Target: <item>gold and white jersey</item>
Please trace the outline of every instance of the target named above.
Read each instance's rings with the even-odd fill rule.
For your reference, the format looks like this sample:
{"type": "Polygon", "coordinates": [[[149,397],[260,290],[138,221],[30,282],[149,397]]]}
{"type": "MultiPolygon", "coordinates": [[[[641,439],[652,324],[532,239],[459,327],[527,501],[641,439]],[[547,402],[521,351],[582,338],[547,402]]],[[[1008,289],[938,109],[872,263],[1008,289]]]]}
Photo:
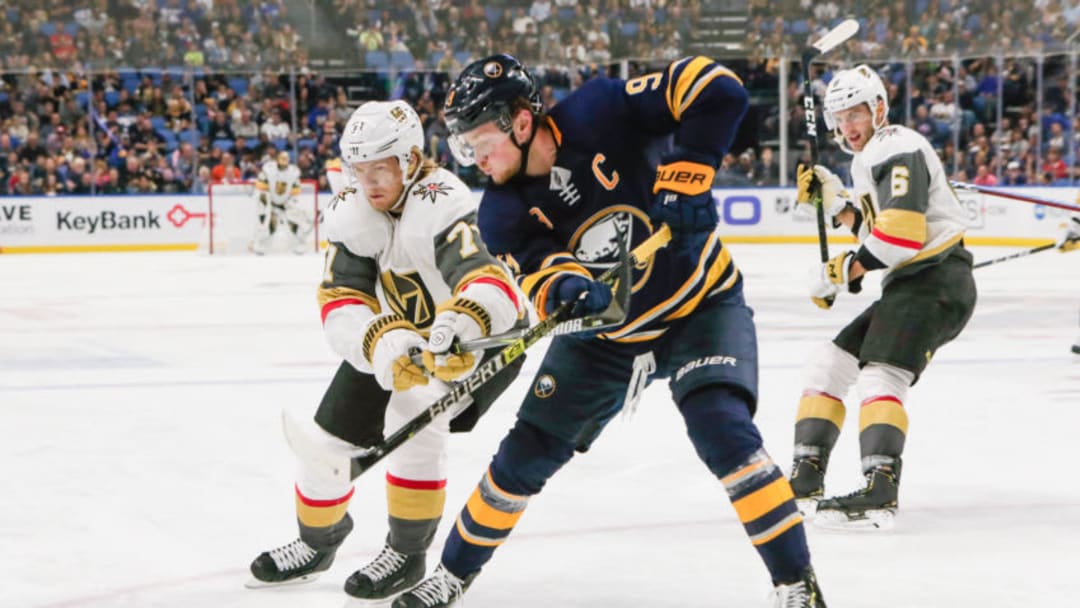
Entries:
{"type": "Polygon", "coordinates": [[[330,202],[323,215],[325,237],[329,243],[323,277],[318,295],[326,336],[335,350],[362,371],[366,371],[356,354],[360,348],[364,322],[375,314],[391,312],[398,314],[426,335],[440,305],[462,295],[483,307],[491,318],[491,334],[507,331],[525,314],[524,299],[506,266],[489,252],[480,239],[476,223],[477,197],[455,175],[439,167],[411,185],[400,215],[378,211],[371,207],[357,182],[352,181],[330,202]]]}
{"type": "Polygon", "coordinates": [[[857,234],[862,246],[890,273],[900,269],[932,264],[942,259],[963,240],[966,227],[965,217],[959,201],[952,189],[940,160],[928,141],[918,133],[901,125],[891,125],[877,130],[861,151],[855,154],[851,167],[854,195],[861,208],[863,222],[857,234]]]}

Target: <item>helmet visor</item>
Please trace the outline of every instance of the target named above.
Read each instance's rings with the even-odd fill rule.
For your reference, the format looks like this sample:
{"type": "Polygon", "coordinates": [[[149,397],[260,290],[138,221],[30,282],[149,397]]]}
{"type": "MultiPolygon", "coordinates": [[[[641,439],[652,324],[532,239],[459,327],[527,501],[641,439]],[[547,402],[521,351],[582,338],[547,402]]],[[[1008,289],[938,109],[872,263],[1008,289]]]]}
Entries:
{"type": "Polygon", "coordinates": [[[458,163],[463,166],[470,166],[476,163],[478,159],[483,158],[490,154],[511,136],[507,131],[495,129],[482,133],[477,133],[476,130],[461,134],[451,135],[448,139],[450,149],[458,163]]]}
{"type": "Polygon", "coordinates": [[[448,143],[450,150],[458,164],[466,167],[474,165],[476,162],[475,150],[461,135],[453,134],[448,137],[448,143]]]}

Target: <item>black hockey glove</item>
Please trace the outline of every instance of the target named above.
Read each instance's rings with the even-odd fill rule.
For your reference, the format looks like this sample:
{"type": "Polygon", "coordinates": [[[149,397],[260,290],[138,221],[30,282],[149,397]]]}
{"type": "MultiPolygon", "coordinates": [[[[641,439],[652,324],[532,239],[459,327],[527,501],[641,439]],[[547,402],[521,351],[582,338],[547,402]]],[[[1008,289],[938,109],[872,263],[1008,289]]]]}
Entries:
{"type": "Polygon", "coordinates": [[[612,296],[612,290],[608,285],[574,274],[568,274],[555,278],[549,289],[549,293],[544,304],[545,315],[550,315],[562,304],[566,302],[575,302],[570,312],[570,318],[574,318],[599,313],[605,310],[611,302],[612,296]]]}
{"type": "Polygon", "coordinates": [[[719,221],[717,206],[711,191],[715,174],[716,160],[710,155],[686,150],[682,150],[665,157],[658,168],[653,190],[656,197],[648,212],[655,231],[662,224],[667,224],[672,231],[672,242],[679,252],[690,257],[697,257],[719,221]]]}

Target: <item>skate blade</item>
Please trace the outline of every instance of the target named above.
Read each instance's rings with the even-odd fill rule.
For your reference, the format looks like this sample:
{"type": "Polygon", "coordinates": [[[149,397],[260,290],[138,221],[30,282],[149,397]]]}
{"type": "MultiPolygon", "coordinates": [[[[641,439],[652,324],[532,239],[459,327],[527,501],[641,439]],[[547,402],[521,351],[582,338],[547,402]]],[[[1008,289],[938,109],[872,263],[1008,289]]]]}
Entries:
{"type": "Polygon", "coordinates": [[[252,577],[243,584],[247,589],[257,589],[273,587],[280,587],[306,583],[312,582],[319,578],[321,572],[305,575],[284,581],[276,582],[269,582],[260,580],[252,577]]]}
{"type": "Polygon", "coordinates": [[[821,499],[820,497],[816,497],[812,498],[808,498],[796,499],[796,504],[799,511],[803,518],[808,521],[813,520],[816,516],[817,506],[821,499]]]}
{"type": "Polygon", "coordinates": [[[342,608],[389,608],[393,602],[400,594],[396,594],[390,597],[381,599],[366,599],[350,597],[343,604],[342,608]]]}
{"type": "Polygon", "coordinates": [[[368,599],[349,596],[341,608],[389,608],[395,599],[417,587],[423,580],[404,588],[388,597],[379,599],[368,599]]]}
{"type": "Polygon", "coordinates": [[[858,515],[852,515],[841,511],[831,510],[818,510],[813,520],[815,525],[823,529],[843,531],[878,532],[890,531],[895,528],[895,512],[888,509],[880,509],[870,510],[858,515]]]}

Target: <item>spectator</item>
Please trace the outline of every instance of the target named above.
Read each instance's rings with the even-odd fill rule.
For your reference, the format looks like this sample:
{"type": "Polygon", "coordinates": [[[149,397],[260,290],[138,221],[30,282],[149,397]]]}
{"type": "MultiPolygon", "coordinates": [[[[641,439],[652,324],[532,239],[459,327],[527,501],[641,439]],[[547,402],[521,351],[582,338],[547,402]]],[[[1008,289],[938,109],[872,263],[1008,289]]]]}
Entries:
{"type": "Polygon", "coordinates": [[[227,112],[219,111],[214,114],[213,119],[209,127],[208,134],[212,142],[222,140],[234,140],[236,135],[228,121],[228,117],[227,112]]]}
{"type": "Polygon", "coordinates": [[[1008,161],[1006,172],[1002,181],[1002,185],[1009,186],[1016,186],[1027,185],[1027,176],[1022,172],[1020,163],[1016,160],[1008,161]]]}
{"type": "Polygon", "coordinates": [[[977,169],[976,176],[974,180],[974,184],[981,186],[993,187],[998,185],[998,181],[994,173],[990,172],[989,167],[985,164],[980,164],[977,169]]]}
{"type": "Polygon", "coordinates": [[[1065,162],[1061,157],[1061,148],[1051,147],[1048,151],[1041,168],[1041,174],[1050,176],[1050,183],[1059,180],[1065,180],[1068,176],[1068,168],[1065,162]]]}
{"type": "Polygon", "coordinates": [[[222,154],[222,162],[211,169],[211,177],[212,183],[218,184],[225,183],[238,183],[242,181],[240,169],[235,165],[233,154],[226,152],[222,154]]]}
{"type": "Polygon", "coordinates": [[[280,110],[275,110],[270,113],[270,117],[261,127],[262,134],[270,141],[275,141],[285,139],[290,135],[291,130],[288,124],[283,122],[280,110]]]}
{"type": "Polygon", "coordinates": [[[258,138],[260,132],[259,125],[252,120],[252,115],[250,110],[245,109],[240,112],[240,119],[232,124],[232,129],[237,138],[242,137],[249,139],[254,139],[258,138]]]}

